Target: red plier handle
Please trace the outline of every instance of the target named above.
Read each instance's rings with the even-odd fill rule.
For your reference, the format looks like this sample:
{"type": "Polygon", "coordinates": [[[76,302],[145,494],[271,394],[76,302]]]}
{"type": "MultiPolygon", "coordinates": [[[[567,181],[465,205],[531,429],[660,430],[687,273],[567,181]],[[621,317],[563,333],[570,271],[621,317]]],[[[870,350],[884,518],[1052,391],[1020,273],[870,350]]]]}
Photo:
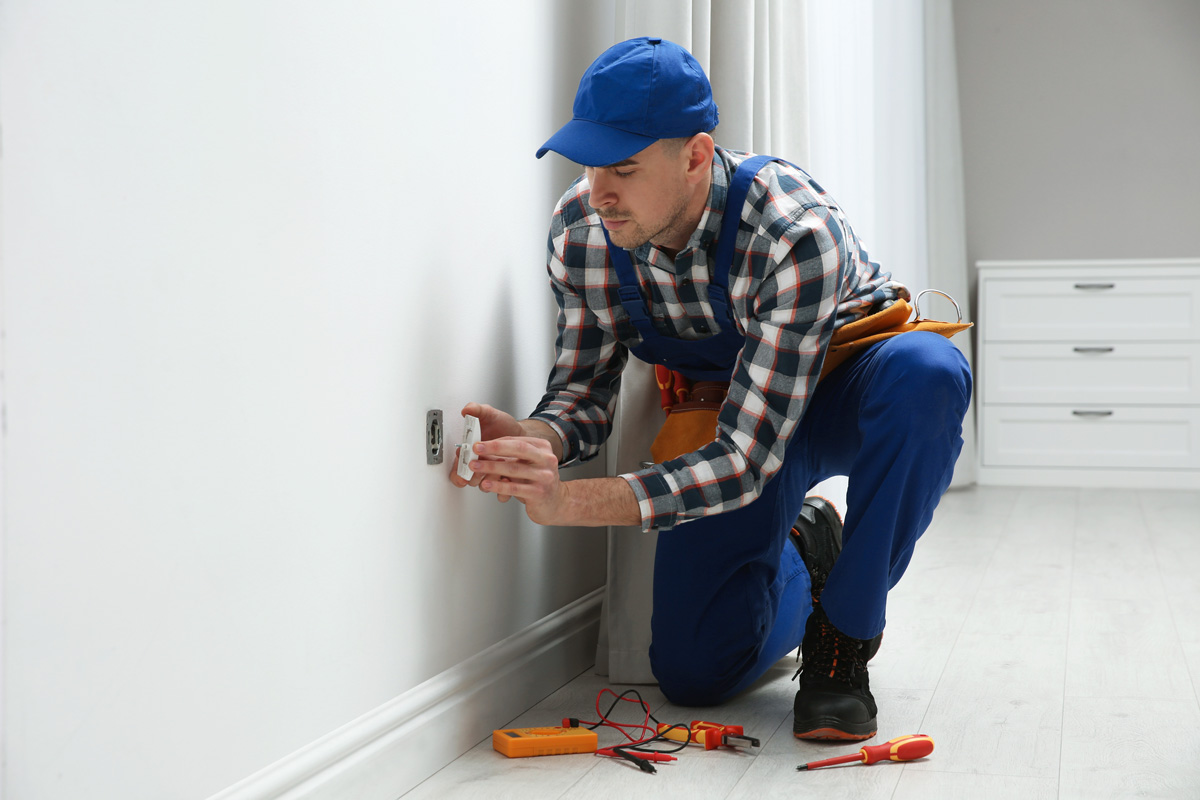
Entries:
{"type": "MultiPolygon", "coordinates": [[[[697,720],[692,722],[689,730],[691,743],[703,745],[706,750],[712,750],[723,746],[736,748],[761,746],[759,740],[745,735],[743,727],[739,725],[725,725],[718,723],[697,720]]],[[[659,734],[676,741],[685,741],[686,734],[677,727],[673,730],[669,730],[671,726],[661,723],[658,727],[659,734]]]]}

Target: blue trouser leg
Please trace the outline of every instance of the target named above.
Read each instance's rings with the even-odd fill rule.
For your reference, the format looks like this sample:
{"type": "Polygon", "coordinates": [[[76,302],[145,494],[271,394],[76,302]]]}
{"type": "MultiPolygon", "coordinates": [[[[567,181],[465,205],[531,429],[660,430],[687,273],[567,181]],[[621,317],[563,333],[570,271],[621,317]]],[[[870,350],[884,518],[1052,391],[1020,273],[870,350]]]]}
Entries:
{"type": "Polygon", "coordinates": [[[786,452],[784,464],[755,502],[729,513],[702,518],[659,534],[655,565],[651,665],[667,698],[684,706],[717,704],[748,686],[801,641],[811,605],[808,572],[787,537],[809,488],[828,476],[848,474],[847,512],[843,534],[844,549],[823,590],[822,604],[834,625],[855,638],[869,638],[883,630],[887,592],[900,578],[949,481],[961,446],[961,424],[971,393],[970,371],[960,352],[945,337],[923,332],[885,339],[822,380],[786,452]]]}
{"type": "Polygon", "coordinates": [[[799,642],[811,607],[809,575],[796,549],[785,536],[795,520],[809,484],[801,459],[789,460],[754,503],[726,514],[704,518],[659,533],[655,562],[650,657],[652,669],[668,699],[683,705],[707,705],[722,701],[752,681],[799,642]]]}

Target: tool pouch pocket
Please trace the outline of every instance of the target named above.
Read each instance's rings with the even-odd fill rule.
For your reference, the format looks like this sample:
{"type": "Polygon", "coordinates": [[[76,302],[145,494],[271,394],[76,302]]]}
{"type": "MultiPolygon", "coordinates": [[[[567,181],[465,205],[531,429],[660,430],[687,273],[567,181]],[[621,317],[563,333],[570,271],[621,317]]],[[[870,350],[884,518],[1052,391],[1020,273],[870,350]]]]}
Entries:
{"type": "Polygon", "coordinates": [[[651,448],[651,456],[657,464],[694,451],[715,440],[717,436],[717,418],[729,388],[729,382],[704,381],[692,383],[678,373],[656,365],[656,377],[663,396],[667,417],[651,448]]]}

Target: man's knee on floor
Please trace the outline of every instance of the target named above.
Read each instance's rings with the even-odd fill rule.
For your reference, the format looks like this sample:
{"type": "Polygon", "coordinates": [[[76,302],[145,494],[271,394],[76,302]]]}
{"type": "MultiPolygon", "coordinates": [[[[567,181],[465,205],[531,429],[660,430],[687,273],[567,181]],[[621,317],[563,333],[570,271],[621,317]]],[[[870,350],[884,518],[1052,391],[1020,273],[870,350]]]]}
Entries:
{"type": "Polygon", "coordinates": [[[685,707],[708,707],[722,704],[729,697],[729,687],[709,683],[697,682],[695,676],[672,676],[660,677],[656,676],[659,682],[659,687],[665,698],[674,705],[685,707]]]}
{"type": "Polygon", "coordinates": [[[670,652],[660,652],[651,647],[651,668],[665,697],[673,704],[683,706],[711,706],[724,702],[746,672],[755,662],[755,652],[737,653],[721,652],[713,648],[697,646],[689,649],[677,648],[670,652]]]}
{"type": "Polygon", "coordinates": [[[726,699],[724,694],[713,687],[695,685],[691,683],[668,680],[659,680],[659,687],[665,698],[674,705],[684,707],[709,707],[718,705],[726,699]]]}

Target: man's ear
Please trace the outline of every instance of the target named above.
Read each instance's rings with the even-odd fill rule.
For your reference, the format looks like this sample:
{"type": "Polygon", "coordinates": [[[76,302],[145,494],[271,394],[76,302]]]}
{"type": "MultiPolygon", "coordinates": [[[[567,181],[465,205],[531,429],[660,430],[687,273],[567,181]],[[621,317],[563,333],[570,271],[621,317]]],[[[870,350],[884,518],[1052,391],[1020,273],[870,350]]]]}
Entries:
{"type": "Polygon", "coordinates": [[[689,139],[684,148],[688,158],[687,167],[687,177],[689,181],[696,181],[701,179],[710,169],[715,150],[715,146],[712,137],[707,133],[702,132],[696,134],[689,139]]]}

